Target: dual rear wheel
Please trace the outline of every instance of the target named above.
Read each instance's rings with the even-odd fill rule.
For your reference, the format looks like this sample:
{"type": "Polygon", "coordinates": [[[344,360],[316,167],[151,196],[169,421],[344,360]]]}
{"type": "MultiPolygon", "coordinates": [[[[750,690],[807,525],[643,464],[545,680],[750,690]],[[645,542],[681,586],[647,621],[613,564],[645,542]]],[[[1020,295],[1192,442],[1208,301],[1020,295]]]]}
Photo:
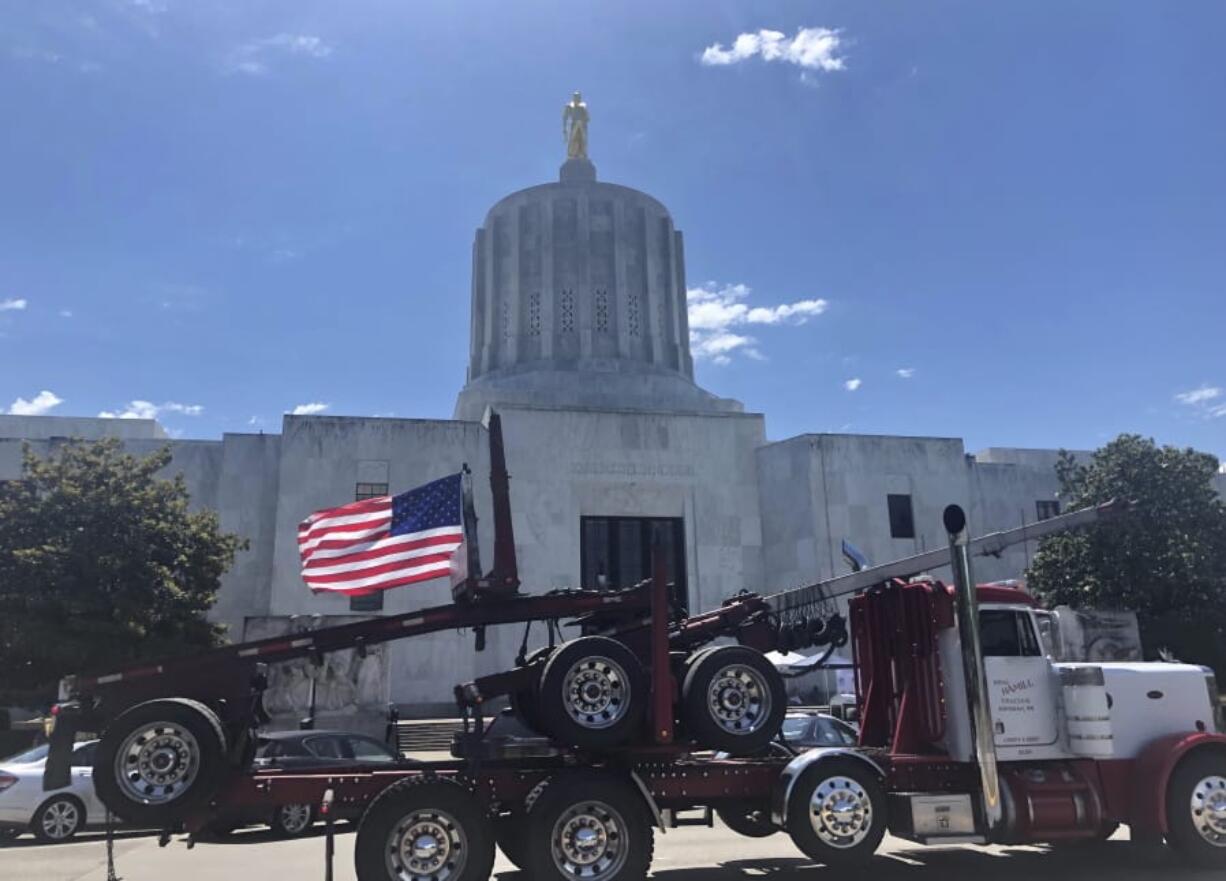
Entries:
{"type": "MultiPolygon", "coordinates": [[[[641,661],[622,643],[605,637],[589,636],[574,640],[556,648],[541,668],[539,684],[511,697],[517,714],[528,726],[566,745],[587,749],[607,749],[624,745],[642,734],[648,703],[649,677],[641,661]]],[[[701,748],[749,756],[766,748],[778,732],[787,708],[783,678],[759,651],[743,646],[721,646],[702,649],[690,658],[684,668],[679,715],[686,735],[701,748]]]]}
{"type": "Polygon", "coordinates": [[[495,841],[535,881],[643,881],[652,860],[653,832],[645,801],[629,782],[615,775],[596,772],[563,773],[550,780],[523,813],[490,821],[475,794],[454,780],[422,778],[395,784],[373,801],[362,821],[354,849],[358,881],[485,881],[493,867],[495,841]]]}

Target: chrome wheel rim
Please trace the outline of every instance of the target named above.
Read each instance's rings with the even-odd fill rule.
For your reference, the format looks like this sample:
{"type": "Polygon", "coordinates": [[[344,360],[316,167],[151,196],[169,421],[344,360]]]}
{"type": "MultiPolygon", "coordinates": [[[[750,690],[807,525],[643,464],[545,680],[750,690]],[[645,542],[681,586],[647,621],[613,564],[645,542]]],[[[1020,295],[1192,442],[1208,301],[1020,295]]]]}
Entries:
{"type": "Polygon", "coordinates": [[[562,814],[555,824],[551,838],[551,851],[555,867],[567,878],[582,879],[601,879],[613,877],[622,869],[628,857],[628,839],[625,822],[620,814],[608,804],[595,800],[574,805],[562,814]]]}
{"type": "Polygon", "coordinates": [[[771,695],[766,679],[758,670],[743,664],[732,664],[720,670],[713,679],[708,689],[708,705],[712,717],[723,730],[731,734],[744,735],[756,733],[766,724],[771,711],[771,695]]]}
{"type": "Polygon", "coordinates": [[[624,668],[616,662],[603,656],[588,656],[571,666],[563,679],[562,693],[565,709],[570,718],[583,727],[590,729],[603,729],[613,726],[625,716],[630,704],[630,686],[624,668]]]}
{"type": "Polygon", "coordinates": [[[393,828],[388,838],[386,864],[391,876],[402,881],[442,881],[459,876],[463,871],[467,857],[467,839],[463,829],[450,814],[436,810],[419,810],[406,815],[393,828]]]}
{"type": "Polygon", "coordinates": [[[1193,825],[1204,840],[1215,847],[1226,848],[1226,778],[1215,775],[1203,779],[1194,787],[1190,801],[1190,808],[1193,825]]]}
{"type": "Polygon", "coordinates": [[[302,833],[311,823],[311,807],[306,804],[290,804],[279,807],[279,820],[282,827],[286,832],[293,834],[302,833]]]}
{"type": "Polygon", "coordinates": [[[815,789],[810,801],[810,821],[813,829],[821,841],[832,847],[843,849],[854,847],[865,839],[872,827],[873,820],[871,800],[866,790],[856,781],[848,777],[837,776],[824,779],[815,789]]]}
{"type": "Polygon", "coordinates": [[[54,802],[44,809],[40,824],[43,831],[48,838],[55,840],[60,840],[70,837],[76,832],[81,820],[80,809],[71,801],[64,800],[54,802]]]}
{"type": "Polygon", "coordinates": [[[149,723],[134,731],[124,740],[115,756],[115,777],[125,796],[143,804],[164,804],[179,798],[195,781],[199,773],[201,757],[200,748],[195,736],[180,724],[166,722],[149,723]]]}

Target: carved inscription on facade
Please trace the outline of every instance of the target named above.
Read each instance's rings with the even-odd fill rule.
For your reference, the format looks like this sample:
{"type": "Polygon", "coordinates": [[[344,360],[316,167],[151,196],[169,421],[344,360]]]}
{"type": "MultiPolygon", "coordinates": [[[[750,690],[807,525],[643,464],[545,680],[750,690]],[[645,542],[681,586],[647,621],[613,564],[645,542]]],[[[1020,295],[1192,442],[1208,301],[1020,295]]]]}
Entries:
{"type": "Polygon", "coordinates": [[[657,478],[692,478],[696,472],[692,464],[684,463],[647,463],[625,462],[579,462],[571,464],[572,475],[589,476],[652,477],[657,478]]]}

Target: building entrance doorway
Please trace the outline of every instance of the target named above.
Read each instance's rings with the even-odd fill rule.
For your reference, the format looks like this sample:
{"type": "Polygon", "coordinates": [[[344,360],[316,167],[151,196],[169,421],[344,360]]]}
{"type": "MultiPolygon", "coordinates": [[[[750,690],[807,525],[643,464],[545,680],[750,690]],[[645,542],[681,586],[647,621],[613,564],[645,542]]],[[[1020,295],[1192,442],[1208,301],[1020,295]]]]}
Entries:
{"type": "Polygon", "coordinates": [[[658,543],[665,562],[666,578],[672,585],[672,601],[674,608],[688,608],[688,589],[686,580],[683,518],[617,517],[581,517],[581,554],[582,586],[587,589],[604,589],[630,587],[651,577],[653,544],[658,543]]]}

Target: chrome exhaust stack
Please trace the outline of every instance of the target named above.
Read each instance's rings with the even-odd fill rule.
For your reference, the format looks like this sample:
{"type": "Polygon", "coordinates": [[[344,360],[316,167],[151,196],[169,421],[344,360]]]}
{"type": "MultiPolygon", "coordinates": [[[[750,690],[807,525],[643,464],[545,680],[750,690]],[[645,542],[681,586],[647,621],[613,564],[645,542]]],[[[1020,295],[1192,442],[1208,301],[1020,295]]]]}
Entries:
{"type": "Polygon", "coordinates": [[[972,574],[968,544],[969,540],[965,512],[958,505],[950,505],[944,510],[943,518],[949,541],[950,560],[956,591],[956,611],[974,747],[980,773],[985,819],[989,834],[999,829],[1003,816],[1002,796],[998,772],[993,727],[988,699],[987,680],[983,658],[976,587],[972,574]]]}

